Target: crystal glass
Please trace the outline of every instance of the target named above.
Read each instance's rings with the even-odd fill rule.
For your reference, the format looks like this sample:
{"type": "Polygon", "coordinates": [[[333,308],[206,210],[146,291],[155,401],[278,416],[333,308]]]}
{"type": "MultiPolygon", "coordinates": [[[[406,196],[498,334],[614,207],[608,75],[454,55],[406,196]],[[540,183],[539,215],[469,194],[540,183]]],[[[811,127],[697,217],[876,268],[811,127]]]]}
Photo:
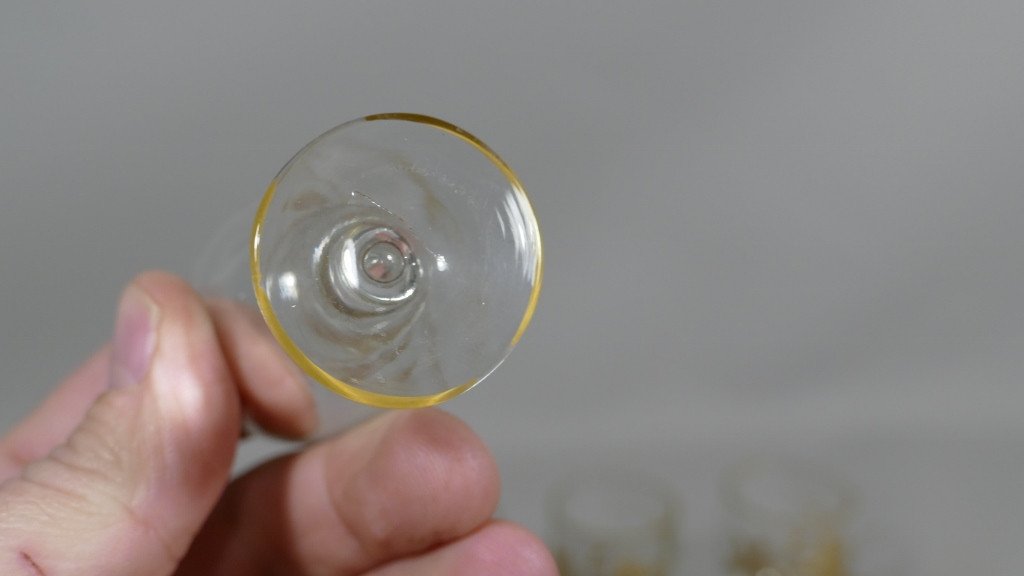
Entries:
{"type": "Polygon", "coordinates": [[[373,115],[342,124],[311,141],[280,170],[258,204],[226,224],[196,265],[197,282],[211,292],[251,303],[289,358],[323,389],[359,403],[382,408],[410,408],[438,404],[473,387],[501,364],[524,333],[537,303],[542,273],[541,239],[534,213],[520,182],[510,167],[479,139],[451,123],[423,115],[399,113],[373,115]]]}
{"type": "Polygon", "coordinates": [[[849,525],[854,503],[853,490],[841,479],[810,463],[783,457],[772,458],[763,456],[739,461],[727,471],[721,482],[721,497],[726,510],[729,552],[726,560],[729,573],[738,576],[848,576],[851,572],[849,525]]]}
{"type": "Polygon", "coordinates": [[[579,471],[552,490],[546,503],[548,538],[563,576],[669,576],[676,562],[678,539],[679,504],[671,490],[654,479],[634,470],[610,469],[579,471]]]}

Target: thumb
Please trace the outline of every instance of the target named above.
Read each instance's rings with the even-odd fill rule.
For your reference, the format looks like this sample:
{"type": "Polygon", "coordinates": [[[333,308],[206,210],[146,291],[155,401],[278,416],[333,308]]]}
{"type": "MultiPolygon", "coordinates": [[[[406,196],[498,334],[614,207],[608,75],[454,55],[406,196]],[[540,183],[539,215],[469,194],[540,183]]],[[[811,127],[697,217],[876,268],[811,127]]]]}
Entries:
{"type": "Polygon", "coordinates": [[[43,459],[26,466],[19,476],[0,486],[0,574],[32,575],[75,574],[112,576],[132,574],[150,576],[171,573],[226,485],[240,425],[240,404],[210,319],[199,297],[183,281],[164,273],[146,273],[127,288],[119,304],[109,389],[97,399],[68,440],[43,459]]]}

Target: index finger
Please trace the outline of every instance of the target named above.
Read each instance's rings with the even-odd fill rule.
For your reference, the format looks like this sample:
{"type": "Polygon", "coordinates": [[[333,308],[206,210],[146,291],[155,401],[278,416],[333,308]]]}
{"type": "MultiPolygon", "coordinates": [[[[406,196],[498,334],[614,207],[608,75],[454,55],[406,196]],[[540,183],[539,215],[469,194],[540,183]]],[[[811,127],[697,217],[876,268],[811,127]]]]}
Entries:
{"type": "Polygon", "coordinates": [[[110,369],[110,346],[105,346],[90,358],[49,395],[39,407],[0,440],[0,483],[17,474],[27,463],[43,458],[56,446],[64,442],[81,421],[88,409],[106,388],[110,369]]]}

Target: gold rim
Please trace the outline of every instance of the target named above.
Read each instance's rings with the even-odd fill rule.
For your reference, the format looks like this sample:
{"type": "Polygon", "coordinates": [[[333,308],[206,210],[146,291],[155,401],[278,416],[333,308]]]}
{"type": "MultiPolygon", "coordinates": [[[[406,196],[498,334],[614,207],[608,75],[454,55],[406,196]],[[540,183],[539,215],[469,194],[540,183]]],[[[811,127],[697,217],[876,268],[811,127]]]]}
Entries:
{"type": "MultiPolygon", "coordinates": [[[[354,401],[373,406],[385,408],[418,408],[439,404],[461,394],[478,383],[481,379],[473,379],[461,385],[433,395],[415,396],[403,396],[383,394],[365,390],[332,376],[317,365],[297,346],[280,323],[266,294],[261,288],[263,280],[260,270],[260,259],[259,246],[263,224],[270,205],[276,192],[278,177],[274,177],[260,203],[255,217],[251,235],[250,256],[251,280],[259,309],[269,329],[285,351],[303,371],[326,388],[354,401]]],[[[409,113],[386,113],[363,117],[361,121],[399,120],[425,124],[449,133],[469,143],[491,161],[503,174],[513,188],[523,199],[536,219],[529,198],[515,173],[498,155],[479,139],[459,127],[434,117],[409,113]]],[[[535,282],[519,326],[508,346],[508,351],[517,344],[526,330],[534,314],[542,285],[543,267],[542,242],[538,225],[537,230],[537,260],[535,270],[535,282]]]]}

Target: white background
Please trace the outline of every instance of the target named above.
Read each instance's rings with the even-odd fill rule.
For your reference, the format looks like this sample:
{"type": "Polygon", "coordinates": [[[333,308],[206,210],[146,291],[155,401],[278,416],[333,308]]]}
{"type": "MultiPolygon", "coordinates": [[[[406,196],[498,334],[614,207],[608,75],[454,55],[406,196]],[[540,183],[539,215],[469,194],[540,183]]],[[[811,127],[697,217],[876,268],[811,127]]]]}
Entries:
{"type": "Polygon", "coordinates": [[[449,404],[493,446],[507,477],[502,513],[542,531],[542,494],[569,469],[599,460],[648,469],[673,481],[686,506],[684,571],[702,575],[716,572],[717,476],[732,457],[767,450],[809,455],[846,475],[861,489],[863,514],[884,527],[864,550],[893,562],[892,574],[1017,574],[1024,563],[1024,133],[1024,4],[1017,2],[661,2],[489,3],[447,0],[421,3],[369,2],[4,2],[0,14],[0,428],[8,427],[108,336],[119,288],[139,271],[159,267],[184,273],[212,231],[232,210],[259,195],[279,167],[308,140],[341,121],[380,111],[417,111],[451,120],[483,138],[516,169],[530,192],[547,242],[545,288],[533,326],[509,361],[481,386],[449,404]]]}

